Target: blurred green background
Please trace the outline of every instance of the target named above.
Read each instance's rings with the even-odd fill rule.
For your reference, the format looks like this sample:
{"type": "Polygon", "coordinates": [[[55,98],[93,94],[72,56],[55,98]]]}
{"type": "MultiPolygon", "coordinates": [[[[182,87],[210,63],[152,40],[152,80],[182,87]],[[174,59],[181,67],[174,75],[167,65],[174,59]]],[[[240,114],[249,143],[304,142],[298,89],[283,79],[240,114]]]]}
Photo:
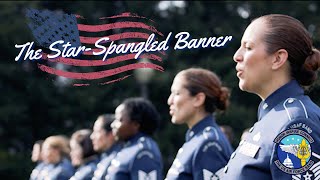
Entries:
{"type": "MultiPolygon", "coordinates": [[[[147,95],[161,113],[161,127],[155,137],[161,149],[165,166],[164,175],[172,162],[178,150],[184,141],[184,137],[187,127],[172,125],[169,118],[167,99],[170,93],[170,87],[175,74],[182,69],[192,67],[201,67],[209,69],[217,73],[221,78],[224,85],[231,89],[231,104],[228,110],[221,114],[217,114],[217,121],[219,125],[228,125],[232,127],[234,132],[233,146],[236,148],[243,130],[252,126],[256,119],[256,112],[260,99],[256,96],[239,90],[235,69],[235,64],[232,58],[240,43],[243,31],[253,18],[270,13],[277,13],[290,15],[302,21],[314,38],[314,46],[320,49],[320,3],[307,1],[247,2],[228,1],[224,2],[181,1],[177,2],[159,1],[114,1],[106,2],[84,1],[70,2],[50,1],[32,2],[0,2],[0,47],[1,51],[0,74],[0,137],[0,179],[28,179],[32,169],[36,165],[31,162],[31,152],[34,141],[56,134],[64,134],[69,136],[76,130],[83,128],[91,128],[98,115],[104,113],[113,113],[118,104],[127,97],[147,95]],[[130,77],[122,81],[106,85],[96,85],[77,87],[52,79],[48,80],[47,76],[37,68],[35,63],[28,61],[15,62],[14,58],[20,52],[15,48],[15,44],[23,44],[34,39],[27,26],[24,14],[24,9],[31,7],[39,9],[62,10],[68,13],[78,14],[91,18],[107,17],[125,12],[131,12],[152,19],[155,23],[156,28],[166,36],[171,31],[174,35],[185,30],[194,38],[232,35],[234,39],[222,48],[211,48],[187,50],[173,50],[173,41],[163,61],[164,72],[155,71],[146,85],[147,91],[143,90],[135,77],[130,77]]],[[[316,103],[320,106],[320,79],[307,92],[316,103]]]]}

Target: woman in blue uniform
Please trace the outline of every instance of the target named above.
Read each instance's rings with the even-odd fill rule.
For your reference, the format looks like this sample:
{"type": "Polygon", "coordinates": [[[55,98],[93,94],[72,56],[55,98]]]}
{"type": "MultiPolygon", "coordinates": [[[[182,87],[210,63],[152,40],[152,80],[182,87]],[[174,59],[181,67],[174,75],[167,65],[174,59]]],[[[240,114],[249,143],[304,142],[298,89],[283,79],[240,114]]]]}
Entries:
{"type": "Polygon", "coordinates": [[[70,178],[74,173],[74,169],[69,159],[70,148],[69,147],[69,139],[66,137],[62,135],[54,135],[56,136],[51,136],[45,139],[44,143],[43,144],[42,157],[45,164],[40,173],[39,180],[45,179],[56,180],[69,180],[70,178]]]}
{"type": "Polygon", "coordinates": [[[119,143],[115,140],[115,136],[113,135],[111,125],[115,118],[114,114],[100,114],[94,124],[93,129],[91,136],[92,141],[94,150],[100,153],[100,160],[97,165],[97,167],[94,173],[92,180],[104,180],[107,173],[107,170],[112,161],[121,147],[120,143],[119,143]]]}
{"type": "Polygon", "coordinates": [[[229,92],[227,88],[222,86],[218,76],[212,72],[208,70],[200,68],[191,68],[179,72],[174,79],[171,89],[171,93],[168,99],[168,104],[170,107],[170,114],[172,117],[171,121],[175,124],[187,124],[189,129],[186,134],[186,141],[182,147],[180,148],[174,161],[167,174],[166,180],[179,179],[183,180],[192,179],[196,179],[198,180],[215,178],[215,172],[222,167],[225,166],[232,152],[232,148],[228,140],[218,126],[215,121],[213,113],[219,110],[225,110],[228,104],[229,92]]]}
{"type": "Polygon", "coordinates": [[[304,91],[303,87],[312,85],[317,78],[317,71],[320,65],[320,54],[318,50],[313,47],[313,43],[311,37],[301,22],[294,18],[286,15],[276,14],[270,14],[255,19],[247,28],[244,33],[241,41],[241,45],[234,55],[234,60],[236,63],[237,76],[239,79],[239,86],[241,90],[256,94],[262,99],[258,109],[258,120],[249,131],[248,135],[241,141],[236,151],[232,154],[231,158],[226,167],[222,170],[221,179],[236,180],[253,179],[319,179],[320,170],[320,109],[308,96],[304,95],[304,91]]]}
{"type": "Polygon", "coordinates": [[[46,164],[42,161],[41,152],[42,148],[43,140],[39,140],[35,142],[33,146],[31,160],[36,163],[37,163],[36,167],[33,169],[29,179],[32,180],[36,180],[38,177],[41,170],[44,166],[46,164]]]}
{"type": "Polygon", "coordinates": [[[98,159],[97,152],[95,152],[93,148],[92,141],[90,137],[92,131],[89,129],[82,129],[73,133],[70,140],[70,147],[71,149],[70,154],[72,165],[77,168],[75,174],[69,179],[72,180],[91,180],[92,178],[98,162],[98,159]]]}
{"type": "Polygon", "coordinates": [[[147,179],[152,180],[163,180],[162,173],[163,166],[161,154],[157,143],[152,139],[152,135],[158,127],[159,123],[159,113],[151,102],[142,98],[128,98],[117,107],[115,111],[115,119],[112,125],[113,132],[117,140],[124,142],[122,149],[118,152],[116,156],[112,161],[108,169],[108,173],[105,179],[112,180],[143,180],[147,179]]]}

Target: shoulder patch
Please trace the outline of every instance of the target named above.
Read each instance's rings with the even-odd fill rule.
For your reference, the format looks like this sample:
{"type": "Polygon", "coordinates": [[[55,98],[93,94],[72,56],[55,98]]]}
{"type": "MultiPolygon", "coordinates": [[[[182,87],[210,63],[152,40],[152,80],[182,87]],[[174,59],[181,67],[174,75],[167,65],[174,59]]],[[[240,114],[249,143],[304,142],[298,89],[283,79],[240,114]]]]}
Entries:
{"type": "Polygon", "coordinates": [[[215,141],[209,141],[205,143],[202,147],[201,153],[202,152],[204,153],[210,150],[212,148],[214,148],[214,150],[222,151],[222,148],[220,144],[215,141]]]}
{"type": "Polygon", "coordinates": [[[274,165],[282,171],[288,174],[296,175],[306,173],[310,170],[317,161],[314,157],[316,157],[314,150],[317,148],[312,148],[315,139],[305,131],[299,128],[297,129],[288,129],[278,134],[274,141],[276,144],[276,151],[277,157],[276,155],[273,161],[274,165]]]}

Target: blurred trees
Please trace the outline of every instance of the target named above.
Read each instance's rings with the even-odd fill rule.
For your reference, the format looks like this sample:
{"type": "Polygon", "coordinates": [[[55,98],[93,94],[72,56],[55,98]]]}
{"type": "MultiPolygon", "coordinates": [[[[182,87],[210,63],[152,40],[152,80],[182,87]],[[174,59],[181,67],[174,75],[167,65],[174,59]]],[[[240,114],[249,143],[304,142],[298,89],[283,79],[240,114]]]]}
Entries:
{"type": "MultiPolygon", "coordinates": [[[[218,74],[224,83],[232,92],[230,109],[216,117],[218,124],[227,124],[234,128],[235,138],[233,144],[236,148],[243,130],[253,125],[256,120],[256,111],[260,99],[256,96],[239,90],[233,59],[233,55],[239,46],[243,31],[253,18],[268,13],[278,13],[291,15],[299,19],[313,35],[315,47],[320,48],[319,8],[320,3],[314,2],[212,2],[190,1],[186,2],[132,1],[100,2],[90,1],[75,2],[45,1],[41,2],[0,2],[0,46],[1,50],[0,81],[0,91],[2,95],[0,99],[0,176],[6,179],[27,179],[34,165],[30,159],[32,145],[35,141],[54,134],[64,134],[69,135],[77,129],[87,127],[91,128],[98,114],[114,112],[115,107],[125,98],[133,96],[140,96],[140,88],[133,77],[109,85],[76,87],[70,86],[61,86],[39,70],[34,63],[27,61],[14,62],[14,58],[19,51],[13,46],[34,40],[27,26],[24,15],[25,8],[30,7],[55,10],[60,9],[68,13],[78,14],[88,17],[94,18],[110,16],[125,12],[130,12],[153,19],[156,24],[156,28],[166,36],[171,31],[174,35],[185,30],[194,38],[233,35],[233,40],[224,47],[218,48],[172,50],[176,40],[172,37],[171,45],[163,62],[164,73],[157,72],[148,85],[150,99],[162,114],[162,122],[160,130],[156,134],[156,139],[159,143],[165,163],[165,174],[168,169],[179,147],[183,144],[186,127],[171,124],[168,112],[167,99],[170,93],[170,87],[175,74],[182,69],[194,66],[210,69],[218,74]]],[[[320,88],[320,80],[308,92],[315,103],[320,104],[319,92],[320,88]]]]}

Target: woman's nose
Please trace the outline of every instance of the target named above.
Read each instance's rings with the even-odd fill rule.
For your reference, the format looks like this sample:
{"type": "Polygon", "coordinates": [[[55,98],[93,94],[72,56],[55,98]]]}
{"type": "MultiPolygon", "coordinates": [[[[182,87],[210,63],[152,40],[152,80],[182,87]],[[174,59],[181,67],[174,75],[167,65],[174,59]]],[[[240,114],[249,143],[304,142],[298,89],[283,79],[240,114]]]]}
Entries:
{"type": "Polygon", "coordinates": [[[169,98],[168,96],[167,104],[170,105],[172,104],[172,94],[170,94],[169,98]]]}
{"type": "Polygon", "coordinates": [[[235,62],[239,62],[243,60],[243,56],[240,47],[235,53],[233,57],[233,59],[235,62]]]}
{"type": "Polygon", "coordinates": [[[111,128],[114,129],[115,128],[119,128],[121,124],[119,120],[114,120],[111,125],[111,128]]]}

